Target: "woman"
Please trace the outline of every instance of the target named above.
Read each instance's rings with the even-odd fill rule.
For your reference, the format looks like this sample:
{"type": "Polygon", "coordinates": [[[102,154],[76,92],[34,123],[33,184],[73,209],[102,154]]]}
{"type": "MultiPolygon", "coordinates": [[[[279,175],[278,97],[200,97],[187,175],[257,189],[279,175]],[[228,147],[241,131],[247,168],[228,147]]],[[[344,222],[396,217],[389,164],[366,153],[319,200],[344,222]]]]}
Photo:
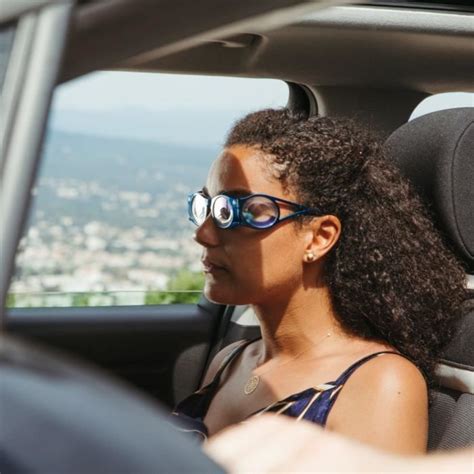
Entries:
{"type": "Polygon", "coordinates": [[[208,437],[228,426],[269,411],[311,421],[340,433],[389,451],[406,454],[424,452],[427,440],[427,388],[432,381],[434,364],[444,341],[448,341],[455,315],[463,298],[464,272],[442,243],[414,192],[382,155],[380,147],[349,121],[317,117],[308,118],[284,110],[265,110],[251,114],[238,122],[230,133],[221,156],[211,165],[206,186],[189,198],[190,219],[198,226],[194,239],[203,247],[203,266],[206,277],[204,292],[208,299],[223,304],[251,304],[260,322],[262,338],[252,341],[241,341],[222,350],[211,363],[201,390],[179,404],[174,413],[194,423],[192,429],[208,437]]]}

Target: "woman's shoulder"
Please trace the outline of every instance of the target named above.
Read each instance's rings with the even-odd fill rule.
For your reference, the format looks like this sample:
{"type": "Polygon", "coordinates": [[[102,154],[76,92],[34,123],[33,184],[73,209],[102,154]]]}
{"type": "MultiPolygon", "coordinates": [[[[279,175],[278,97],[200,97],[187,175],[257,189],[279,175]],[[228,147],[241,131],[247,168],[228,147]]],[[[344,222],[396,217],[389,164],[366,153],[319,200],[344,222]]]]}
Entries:
{"type": "MultiPolygon", "coordinates": [[[[384,443],[380,442],[380,447],[390,449],[390,439],[397,437],[399,433],[406,433],[407,439],[411,439],[414,447],[418,446],[418,450],[423,449],[423,441],[427,427],[428,391],[424,376],[415,364],[399,353],[382,353],[367,360],[354,371],[341,388],[338,400],[328,418],[328,427],[351,436],[359,437],[363,441],[370,441],[360,434],[362,425],[366,427],[365,431],[382,435],[382,427],[386,430],[384,435],[387,439],[384,443]]],[[[402,442],[392,439],[392,446],[402,442]]]]}
{"type": "Polygon", "coordinates": [[[361,393],[364,387],[370,388],[372,394],[376,393],[382,396],[383,394],[390,395],[402,391],[406,393],[409,391],[418,394],[426,393],[427,389],[426,381],[420,369],[408,358],[392,347],[385,345],[377,345],[354,357],[355,362],[346,371],[348,377],[343,377],[344,390],[346,393],[350,391],[361,393]]]}
{"type": "Polygon", "coordinates": [[[346,382],[348,390],[352,385],[355,389],[359,389],[363,386],[371,386],[371,391],[375,391],[381,394],[386,393],[390,394],[400,392],[398,390],[420,392],[426,392],[427,388],[425,379],[419,368],[410,359],[395,351],[380,351],[368,359],[363,363],[346,382]]]}

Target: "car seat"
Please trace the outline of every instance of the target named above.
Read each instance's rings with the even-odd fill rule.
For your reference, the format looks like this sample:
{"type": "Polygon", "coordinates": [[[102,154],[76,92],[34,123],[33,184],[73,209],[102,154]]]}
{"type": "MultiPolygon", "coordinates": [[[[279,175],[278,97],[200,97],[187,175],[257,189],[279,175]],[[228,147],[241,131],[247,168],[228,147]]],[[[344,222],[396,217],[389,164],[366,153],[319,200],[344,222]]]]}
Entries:
{"type": "MultiPolygon", "coordinates": [[[[438,228],[467,271],[467,287],[471,285],[474,272],[474,108],[460,108],[434,112],[404,124],[389,137],[386,143],[387,154],[398,166],[401,171],[413,184],[431,211],[438,228]]],[[[430,409],[429,449],[447,449],[474,445],[474,294],[471,286],[464,310],[460,316],[457,335],[449,342],[437,368],[439,387],[433,391],[433,402],[430,409]]]]}
{"type": "MultiPolygon", "coordinates": [[[[448,449],[474,445],[474,294],[472,285],[474,280],[474,108],[461,108],[435,112],[418,118],[403,125],[390,136],[386,143],[387,156],[397,164],[401,171],[413,184],[431,211],[437,226],[466,269],[469,295],[459,320],[459,330],[454,338],[449,342],[437,368],[438,387],[432,392],[428,449],[448,449]]],[[[227,322],[225,332],[214,352],[239,339],[257,337],[260,331],[253,309],[247,306],[227,307],[224,318],[227,322]]]]}

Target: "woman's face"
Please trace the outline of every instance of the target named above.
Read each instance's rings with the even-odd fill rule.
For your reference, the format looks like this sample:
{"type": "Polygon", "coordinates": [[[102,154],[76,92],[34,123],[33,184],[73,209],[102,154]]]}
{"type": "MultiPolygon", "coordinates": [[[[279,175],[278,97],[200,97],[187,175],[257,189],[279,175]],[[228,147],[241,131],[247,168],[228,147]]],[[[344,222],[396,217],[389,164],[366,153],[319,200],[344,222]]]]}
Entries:
{"type": "MultiPolygon", "coordinates": [[[[266,230],[258,230],[242,226],[231,229],[222,229],[216,226],[210,215],[196,231],[195,240],[204,247],[202,257],[205,276],[205,296],[212,301],[225,304],[263,304],[268,301],[286,300],[302,283],[303,261],[308,235],[296,227],[292,218],[266,230]]],[[[226,149],[211,166],[204,192],[210,197],[224,193],[237,197],[255,193],[263,193],[298,203],[297,197],[290,191],[284,190],[281,184],[269,171],[269,164],[264,158],[261,152],[253,148],[237,145],[226,149]]],[[[292,209],[280,207],[281,215],[291,214],[292,209]]]]}

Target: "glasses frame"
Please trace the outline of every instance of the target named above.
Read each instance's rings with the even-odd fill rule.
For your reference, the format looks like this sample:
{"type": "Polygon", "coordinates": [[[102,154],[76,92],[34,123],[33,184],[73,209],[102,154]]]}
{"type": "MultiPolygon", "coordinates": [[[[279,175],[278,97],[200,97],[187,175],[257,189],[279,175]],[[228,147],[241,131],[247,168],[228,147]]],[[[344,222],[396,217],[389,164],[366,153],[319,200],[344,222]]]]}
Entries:
{"type": "Polygon", "coordinates": [[[309,208],[297,203],[273,196],[262,193],[251,194],[241,197],[236,197],[225,194],[220,194],[210,198],[201,191],[188,194],[188,219],[198,227],[203,224],[210,214],[215,225],[222,229],[231,229],[240,226],[244,226],[259,230],[267,230],[284,221],[293,218],[304,215],[322,215],[321,211],[316,208],[309,208]],[[243,204],[248,200],[255,197],[262,197],[267,198],[275,204],[277,209],[277,218],[272,224],[266,227],[260,227],[254,226],[247,222],[242,215],[243,204]],[[232,219],[227,226],[222,226],[215,217],[212,212],[213,206],[216,200],[223,197],[230,203],[233,213],[232,219]],[[197,194],[207,200],[206,217],[200,225],[195,219],[192,210],[194,198],[197,194]],[[279,202],[296,208],[295,212],[281,218],[279,202]]]}

